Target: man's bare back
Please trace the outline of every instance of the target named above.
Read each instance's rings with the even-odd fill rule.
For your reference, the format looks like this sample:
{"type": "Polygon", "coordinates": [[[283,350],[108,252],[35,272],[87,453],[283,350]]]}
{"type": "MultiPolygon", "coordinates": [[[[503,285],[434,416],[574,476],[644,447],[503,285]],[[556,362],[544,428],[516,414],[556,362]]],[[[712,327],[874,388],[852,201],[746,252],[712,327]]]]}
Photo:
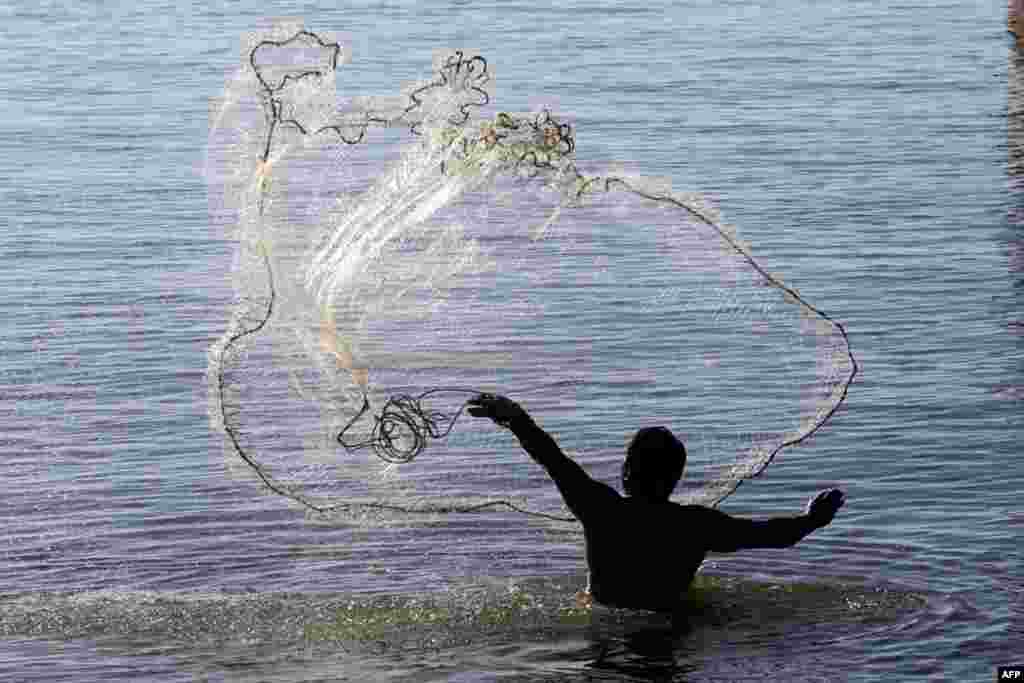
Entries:
{"type": "Polygon", "coordinates": [[[595,600],[606,605],[671,612],[678,604],[708,552],[730,552],[751,548],[782,548],[791,546],[816,529],[828,525],[844,502],[844,495],[838,488],[822,492],[810,501],[805,515],[756,521],[734,517],[709,507],[675,504],[668,500],[682,474],[686,448],[665,428],[646,428],[637,433],[624,466],[623,482],[629,496],[622,496],[610,486],[590,478],[581,467],[562,452],[553,438],[537,425],[519,405],[504,397],[482,393],[470,402],[469,414],[489,418],[513,431],[528,454],[549,472],[570,510],[583,523],[590,576],[589,592],[595,600]]]}

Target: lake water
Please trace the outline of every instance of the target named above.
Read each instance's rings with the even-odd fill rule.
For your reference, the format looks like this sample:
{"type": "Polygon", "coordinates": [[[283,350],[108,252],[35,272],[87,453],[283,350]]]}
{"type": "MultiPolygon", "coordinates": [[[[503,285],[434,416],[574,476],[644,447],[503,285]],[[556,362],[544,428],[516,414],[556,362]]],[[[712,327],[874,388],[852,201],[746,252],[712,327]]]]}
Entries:
{"type": "MultiPolygon", "coordinates": [[[[361,4],[357,7],[279,3],[95,5],[41,2],[4,8],[5,104],[0,120],[2,288],[2,490],[0,676],[9,681],[681,680],[993,680],[996,665],[1024,662],[1020,437],[1024,366],[1021,148],[1024,64],[1008,44],[1003,6],[972,3],[788,3],[767,6],[736,3],[563,4],[542,10],[524,4],[361,4]],[[333,32],[353,53],[338,82],[348,93],[396,93],[404,82],[428,78],[435,49],[480,49],[497,71],[494,111],[537,111],[546,105],[574,122],[580,165],[614,163],[711,196],[760,260],[847,327],[861,370],[843,410],[807,445],[783,452],[769,469],[721,505],[730,514],[759,517],[797,513],[817,490],[840,485],[849,499],[834,523],[792,548],[712,557],[703,569],[689,622],[577,605],[573,596],[585,582],[582,536],[574,526],[538,524],[514,514],[458,515],[384,526],[315,522],[288,501],[261,490],[209,424],[206,356],[230,316],[233,243],[211,217],[203,168],[212,106],[239,60],[240,37],[280,17],[301,17],[309,29],[333,32]]],[[[618,453],[633,430],[654,420],[691,436],[701,433],[680,348],[728,347],[724,329],[630,332],[631,317],[616,296],[658,263],[611,254],[607,301],[579,309],[579,325],[593,325],[584,373],[579,368],[571,311],[548,302],[566,320],[543,355],[543,374],[563,392],[509,392],[599,477],[614,484],[618,453]],[[660,390],[635,379],[637,374],[659,378],[660,390]]],[[[483,433],[491,470],[503,467],[549,496],[543,476],[508,436],[462,417],[455,434],[483,433]]],[[[751,397],[709,387],[707,411],[743,416],[751,397]]],[[[458,488],[458,469],[428,452],[412,464],[458,488]]],[[[499,352],[517,352],[517,340],[487,328],[475,330],[499,352]]],[[[646,254],[640,237],[618,236],[620,254],[646,254]]]]}

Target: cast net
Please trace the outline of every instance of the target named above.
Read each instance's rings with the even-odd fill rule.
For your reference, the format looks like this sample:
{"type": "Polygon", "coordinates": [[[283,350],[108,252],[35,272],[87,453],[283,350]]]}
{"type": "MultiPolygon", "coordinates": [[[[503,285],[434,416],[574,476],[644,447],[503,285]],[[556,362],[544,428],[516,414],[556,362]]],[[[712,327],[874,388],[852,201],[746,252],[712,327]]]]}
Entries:
{"type": "Polygon", "coordinates": [[[839,408],[857,369],[844,328],[763,267],[708,199],[673,191],[668,182],[614,170],[590,175],[579,170],[573,127],[548,111],[525,114],[486,111],[493,98],[491,67],[483,57],[456,52],[439,55],[433,76],[392,96],[339,95],[336,77],[347,56],[341,43],[292,23],[243,40],[242,65],[212,110],[206,169],[213,225],[233,246],[231,318],[224,335],[210,348],[208,372],[211,422],[223,432],[231,465],[316,514],[370,523],[421,514],[512,510],[551,520],[572,521],[543,470],[529,460],[510,433],[462,414],[466,401],[482,391],[506,395],[521,403],[595,478],[616,482],[626,443],[638,427],[664,423],[685,441],[689,454],[687,474],[674,500],[714,506],[768,466],[782,449],[807,441],[839,408]]]}

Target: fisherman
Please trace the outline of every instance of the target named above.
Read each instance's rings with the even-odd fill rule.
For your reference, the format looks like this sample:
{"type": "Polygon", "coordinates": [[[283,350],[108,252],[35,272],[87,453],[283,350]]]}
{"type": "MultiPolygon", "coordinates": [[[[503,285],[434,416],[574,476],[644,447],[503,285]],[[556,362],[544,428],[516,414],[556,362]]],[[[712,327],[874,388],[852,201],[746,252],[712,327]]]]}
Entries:
{"type": "Polygon", "coordinates": [[[490,419],[513,432],[529,455],[545,468],[554,481],[570,510],[583,523],[589,576],[587,592],[595,601],[609,606],[672,612],[679,606],[695,574],[708,552],[729,553],[748,548],[789,548],[815,530],[829,525],[846,498],[840,489],[825,490],[809,501],[805,515],[759,520],[741,519],[709,507],[673,503],[669,499],[683,473],[687,454],[684,445],[665,427],[644,427],[637,432],[628,447],[622,473],[623,496],[606,484],[595,480],[561,451],[556,442],[517,403],[503,396],[480,394],[469,402],[469,414],[490,419]]]}

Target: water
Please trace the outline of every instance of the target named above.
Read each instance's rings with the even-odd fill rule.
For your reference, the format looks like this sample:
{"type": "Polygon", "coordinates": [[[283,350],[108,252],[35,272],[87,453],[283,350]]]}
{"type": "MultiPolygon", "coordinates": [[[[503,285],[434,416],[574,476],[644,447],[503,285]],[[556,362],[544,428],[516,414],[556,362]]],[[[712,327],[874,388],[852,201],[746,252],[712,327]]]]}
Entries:
{"type": "MultiPolygon", "coordinates": [[[[3,274],[3,458],[2,665],[5,680],[646,680],[991,680],[996,665],[1018,661],[1021,653],[1020,503],[1021,275],[1018,180],[1008,176],[1007,78],[1018,68],[1007,48],[1004,14],[979,5],[848,3],[837,7],[788,2],[773,8],[734,3],[620,5],[611,10],[573,2],[540,12],[528,6],[379,4],[352,9],[261,3],[218,9],[149,3],[118,9],[40,4],[5,10],[6,105],[0,119],[3,274]],[[206,350],[226,324],[231,247],[211,229],[201,166],[210,104],[238,59],[239,35],[276,16],[302,16],[310,28],[336,31],[354,52],[344,78],[355,93],[390,93],[403,81],[425,77],[435,47],[482,48],[498,72],[498,107],[516,112],[548,106],[573,116],[581,162],[623,161],[631,170],[672,177],[674,187],[710,192],[765,263],[846,324],[864,369],[846,408],[808,448],[784,453],[761,480],[744,485],[722,508],[737,515],[793,514],[819,488],[842,485],[849,501],[834,525],[791,549],[714,558],[705,571],[723,580],[703,587],[701,607],[687,626],[612,612],[578,613],[572,595],[582,584],[582,539],[506,516],[455,518],[408,530],[317,526],[240,475],[207,423],[206,350]]],[[[607,401],[574,415],[536,408],[538,419],[568,442],[599,419],[616,449],[642,418],[607,401]]],[[[630,346],[655,374],[675,367],[654,341],[630,346]]],[[[524,455],[509,448],[507,466],[529,468],[524,455]]]]}

